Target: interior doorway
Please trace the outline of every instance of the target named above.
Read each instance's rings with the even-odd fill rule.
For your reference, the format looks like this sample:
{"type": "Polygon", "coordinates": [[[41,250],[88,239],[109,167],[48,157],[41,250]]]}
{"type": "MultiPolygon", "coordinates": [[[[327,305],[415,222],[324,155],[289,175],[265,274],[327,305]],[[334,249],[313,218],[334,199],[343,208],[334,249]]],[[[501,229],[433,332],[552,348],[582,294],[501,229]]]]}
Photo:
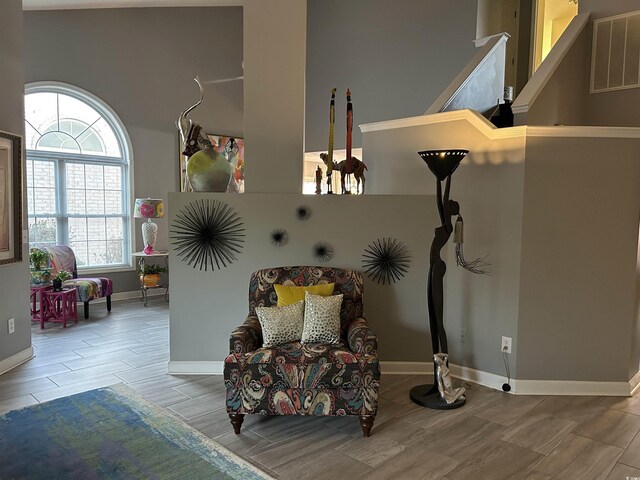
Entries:
{"type": "Polygon", "coordinates": [[[578,14],[578,0],[536,0],[535,5],[534,20],[535,18],[533,50],[531,72],[535,72],[560,37],[571,21],[578,14]]]}

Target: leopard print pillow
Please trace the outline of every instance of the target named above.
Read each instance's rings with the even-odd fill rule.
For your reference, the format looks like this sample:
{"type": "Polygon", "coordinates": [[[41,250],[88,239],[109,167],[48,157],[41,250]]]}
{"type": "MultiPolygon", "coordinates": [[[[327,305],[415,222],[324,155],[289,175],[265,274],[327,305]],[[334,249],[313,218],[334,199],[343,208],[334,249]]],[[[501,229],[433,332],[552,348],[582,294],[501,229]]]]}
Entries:
{"type": "Polygon", "coordinates": [[[310,343],[337,344],[340,340],[340,311],[343,298],[343,294],[328,296],[323,296],[311,294],[306,292],[305,297],[304,324],[301,343],[310,343]]]}
{"type": "Polygon", "coordinates": [[[262,329],[263,339],[263,347],[273,347],[285,343],[295,341],[300,341],[302,335],[303,325],[304,306],[305,302],[301,300],[290,305],[278,307],[279,306],[267,307],[256,307],[256,313],[262,329]]]}

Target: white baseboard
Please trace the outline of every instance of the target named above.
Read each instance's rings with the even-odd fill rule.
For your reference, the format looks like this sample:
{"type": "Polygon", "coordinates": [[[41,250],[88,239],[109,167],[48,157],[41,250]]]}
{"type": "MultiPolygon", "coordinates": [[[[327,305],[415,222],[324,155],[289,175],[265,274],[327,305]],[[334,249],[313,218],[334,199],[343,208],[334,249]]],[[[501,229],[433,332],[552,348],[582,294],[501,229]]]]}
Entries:
{"type": "MultiPolygon", "coordinates": [[[[525,380],[511,379],[510,384],[512,388],[510,393],[518,395],[563,395],[586,396],[630,396],[633,390],[638,388],[637,382],[639,378],[637,374],[630,382],[565,381],[559,380],[525,380]]],[[[501,390],[502,384],[506,382],[506,377],[450,363],[451,374],[458,379],[474,383],[497,390],[501,390]]],[[[407,375],[424,374],[433,374],[433,364],[429,362],[400,362],[380,361],[382,374],[403,374],[407,375]]]]}
{"type": "MultiPolygon", "coordinates": [[[[134,291],[119,292],[111,294],[112,301],[120,301],[134,299],[136,298],[139,299],[141,298],[141,293],[139,289],[134,291]]],[[[164,289],[155,289],[152,291],[147,293],[147,297],[154,297],[158,296],[165,295],[164,289]]],[[[106,302],[106,297],[102,297],[91,301],[92,304],[98,303],[102,303],[106,302]]]]}
{"type": "Polygon", "coordinates": [[[173,375],[219,375],[223,374],[223,369],[224,361],[168,361],[168,374],[173,375]]]}
{"type": "Polygon", "coordinates": [[[0,375],[5,373],[23,363],[24,363],[34,357],[34,351],[32,346],[29,347],[5,359],[0,361],[0,375]]]}

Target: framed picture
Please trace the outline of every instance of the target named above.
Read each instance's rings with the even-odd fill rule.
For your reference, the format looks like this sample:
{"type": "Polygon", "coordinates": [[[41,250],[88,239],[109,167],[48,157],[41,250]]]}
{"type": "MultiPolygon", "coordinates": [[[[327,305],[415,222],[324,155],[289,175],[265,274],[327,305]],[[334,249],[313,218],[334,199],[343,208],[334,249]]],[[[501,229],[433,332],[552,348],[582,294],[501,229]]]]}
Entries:
{"type": "MultiPolygon", "coordinates": [[[[211,134],[206,134],[216,151],[224,156],[233,164],[234,168],[233,175],[234,179],[229,192],[244,193],[244,138],[223,135],[211,134]]],[[[193,190],[189,184],[186,172],[187,157],[180,153],[180,192],[189,192],[193,190]]]]}
{"type": "Polygon", "coordinates": [[[20,136],[0,131],[0,265],[18,262],[22,261],[22,243],[21,239],[22,221],[22,174],[21,170],[22,154],[22,140],[20,136]]]}

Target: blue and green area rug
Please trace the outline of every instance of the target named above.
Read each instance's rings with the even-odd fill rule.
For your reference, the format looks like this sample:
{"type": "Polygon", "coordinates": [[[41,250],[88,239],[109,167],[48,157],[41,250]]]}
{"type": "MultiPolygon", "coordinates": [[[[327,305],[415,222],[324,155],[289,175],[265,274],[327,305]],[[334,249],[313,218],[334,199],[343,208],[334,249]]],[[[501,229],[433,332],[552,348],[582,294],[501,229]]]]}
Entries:
{"type": "Polygon", "coordinates": [[[181,421],[143,399],[124,385],[90,391],[13,411],[0,416],[0,479],[190,479],[222,479],[263,480],[271,477],[181,421]]]}

